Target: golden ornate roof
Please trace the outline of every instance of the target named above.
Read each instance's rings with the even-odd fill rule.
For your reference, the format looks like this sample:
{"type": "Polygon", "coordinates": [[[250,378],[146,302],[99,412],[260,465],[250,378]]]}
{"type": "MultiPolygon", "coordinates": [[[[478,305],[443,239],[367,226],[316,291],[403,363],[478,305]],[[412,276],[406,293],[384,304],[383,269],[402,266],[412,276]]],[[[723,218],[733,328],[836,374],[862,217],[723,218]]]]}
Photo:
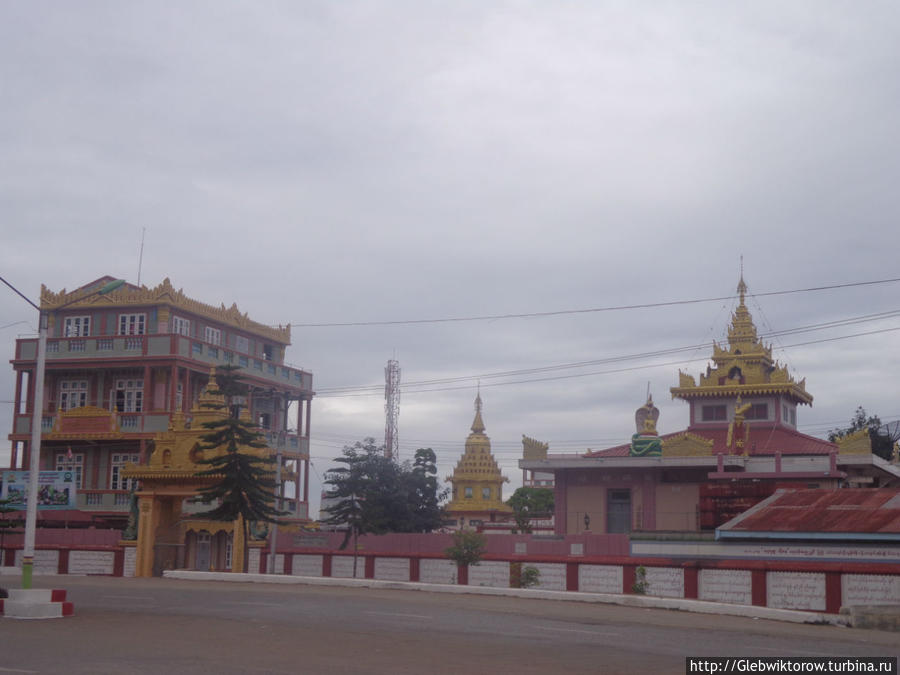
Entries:
{"type": "Polygon", "coordinates": [[[546,459],[548,454],[549,444],[527,436],[523,434],[522,436],[523,450],[523,458],[527,460],[533,460],[546,459]]]}
{"type": "Polygon", "coordinates": [[[712,456],[713,441],[704,437],[688,432],[685,432],[666,438],[662,440],[662,457],[712,456]]]}
{"type": "MultiPolygon", "coordinates": [[[[203,423],[224,419],[228,415],[224,408],[224,397],[210,390],[215,384],[215,367],[211,367],[209,383],[202,391],[192,411],[191,427],[187,427],[184,415],[179,412],[173,414],[168,430],[155,434],[154,447],[146,465],[128,464],[123,471],[124,477],[140,479],[147,485],[177,481],[192,480],[200,484],[210,481],[210,477],[198,478],[195,473],[204,469],[204,465],[198,464],[199,460],[215,455],[219,450],[203,450],[201,438],[211,432],[203,423]]],[[[271,453],[270,448],[250,448],[242,447],[241,452],[262,456],[271,453]]],[[[241,410],[241,417],[248,420],[246,408],[241,410]]]]}
{"type": "Polygon", "coordinates": [[[273,327],[251,320],[246,313],[241,313],[235,303],[227,309],[224,304],[218,307],[200,302],[186,296],[182,289],[175,290],[168,278],[154,288],[125,284],[119,289],[104,295],[94,294],[98,287],[115,279],[106,276],[79,288],[69,293],[64,289],[58,292],[53,292],[42,284],[41,289],[40,304],[41,308],[50,311],[64,304],[72,308],[85,307],[100,308],[107,307],[163,305],[171,308],[178,309],[258,335],[284,345],[290,345],[290,325],[273,327]]]}
{"type": "Polygon", "coordinates": [[[452,475],[445,480],[452,483],[455,496],[447,506],[448,511],[462,512],[471,511],[512,511],[502,500],[502,483],[508,482],[508,478],[504,477],[491,451],[490,438],[484,434],[485,427],[482,417],[482,402],[479,393],[475,401],[475,415],[471,428],[471,432],[466,441],[464,454],[458,462],[452,475]],[[489,498],[483,497],[486,489],[491,493],[489,498]],[[466,487],[471,491],[471,496],[466,498],[466,487]]]}
{"type": "Polygon", "coordinates": [[[728,346],[714,342],[712,358],[715,368],[708,366],[706,374],[700,374],[698,383],[692,375],[679,371],[679,385],[670,389],[673,397],[687,399],[710,397],[780,394],[788,395],[799,403],[812,404],[813,397],[805,390],[805,379],[796,382],[789,374],[787,368],[773,359],[771,346],[766,346],[759,337],[751,315],[745,304],[747,286],[742,277],[736,289],[739,295],[739,304],[732,316],[732,321],[728,331],[728,346]]]}
{"type": "Polygon", "coordinates": [[[870,433],[868,428],[864,428],[857,431],[835,439],[837,445],[841,454],[858,454],[867,455],[872,453],[872,445],[870,433]]]}

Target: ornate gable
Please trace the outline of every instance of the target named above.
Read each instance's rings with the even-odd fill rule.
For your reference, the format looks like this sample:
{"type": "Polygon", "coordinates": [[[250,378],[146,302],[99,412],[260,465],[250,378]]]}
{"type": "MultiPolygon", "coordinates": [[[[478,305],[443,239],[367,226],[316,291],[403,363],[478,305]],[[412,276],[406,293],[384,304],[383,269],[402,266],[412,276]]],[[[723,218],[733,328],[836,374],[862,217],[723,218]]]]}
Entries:
{"type": "Polygon", "coordinates": [[[662,440],[662,457],[677,457],[712,456],[713,440],[688,432],[679,434],[666,438],[662,440]]]}
{"type": "Polygon", "coordinates": [[[290,326],[271,326],[251,320],[246,313],[241,313],[236,304],[228,308],[223,303],[218,307],[200,302],[185,295],[182,289],[176,290],[167,277],[155,288],[126,284],[119,289],[104,295],[92,295],[98,286],[114,279],[108,275],[68,293],[65,289],[55,293],[51,291],[45,286],[41,286],[41,309],[52,310],[65,304],[70,308],[105,306],[159,306],[170,309],[177,309],[262,336],[284,345],[290,345],[290,326]]]}
{"type": "Polygon", "coordinates": [[[812,404],[813,397],[806,392],[805,379],[795,382],[786,368],[772,358],[772,349],[760,339],[745,301],[747,287],[742,277],[737,288],[739,296],[739,304],[732,316],[727,345],[714,342],[712,356],[713,367],[708,365],[706,373],[699,374],[699,385],[691,375],[679,372],[679,386],[670,389],[673,397],[685,399],[724,396],[786,394],[799,403],[812,404]]]}

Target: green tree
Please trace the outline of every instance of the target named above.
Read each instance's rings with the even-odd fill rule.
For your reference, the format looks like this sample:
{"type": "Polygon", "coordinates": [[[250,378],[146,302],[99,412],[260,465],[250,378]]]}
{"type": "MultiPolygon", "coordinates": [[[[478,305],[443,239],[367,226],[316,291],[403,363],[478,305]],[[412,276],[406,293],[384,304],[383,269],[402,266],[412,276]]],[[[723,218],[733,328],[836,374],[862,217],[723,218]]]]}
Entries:
{"type": "Polygon", "coordinates": [[[224,366],[217,369],[215,387],[210,393],[223,397],[223,403],[204,404],[209,408],[226,411],[226,417],[202,424],[210,432],[201,437],[200,449],[217,453],[197,462],[210,468],[197,472],[195,476],[216,478],[215,483],[198,491],[195,501],[207,504],[216,503],[215,507],[196,516],[222,521],[235,521],[243,516],[243,536],[246,543],[249,523],[256,521],[273,522],[282,512],[275,508],[275,458],[270,454],[248,454],[247,449],[262,449],[267,447],[255,424],[240,418],[241,400],[247,393],[247,386],[241,380],[236,366],[224,366]]]}
{"type": "Polygon", "coordinates": [[[868,429],[871,444],[872,452],[886,460],[890,461],[893,449],[894,440],[889,434],[883,433],[881,419],[876,415],[868,415],[864,407],[860,406],[856,409],[854,417],[850,420],[850,427],[833,429],[828,433],[828,439],[833,442],[848,435],[863,429],[868,429]]]}
{"type": "Polygon", "coordinates": [[[436,456],[432,448],[421,448],[416,451],[412,466],[402,471],[409,512],[408,527],[405,531],[427,533],[439,528],[443,525],[446,516],[440,502],[447,497],[449,490],[440,490],[437,478],[436,456]]]}
{"type": "Polygon", "coordinates": [[[445,554],[460,567],[479,564],[486,550],[487,539],[483,534],[470,530],[459,530],[453,533],[453,545],[445,550],[445,554]]]}
{"type": "Polygon", "coordinates": [[[535,517],[548,516],[554,512],[554,492],[548,488],[519,487],[506,502],[513,510],[513,516],[516,523],[516,531],[527,534],[532,533],[531,519],[535,517]]]}
{"type": "Polygon", "coordinates": [[[438,490],[436,458],[431,449],[421,449],[416,452],[414,463],[400,465],[384,456],[384,446],[377,446],[373,438],[367,438],[343,449],[342,456],[334,460],[342,466],[329,471],[325,483],[329,487],[325,497],[335,502],[327,509],[328,515],[323,524],[348,528],[340,548],[345,549],[351,538],[365,533],[380,534],[388,532],[430,532],[443,524],[443,512],[439,503],[446,493],[438,490]]]}
{"type": "Polygon", "coordinates": [[[325,497],[335,502],[327,509],[329,516],[322,522],[327,525],[348,527],[340,549],[346,548],[350,538],[367,533],[380,534],[388,531],[388,512],[397,507],[385,495],[397,497],[396,465],[384,455],[383,446],[376,446],[374,438],[368,437],[352,446],[344,446],[341,456],[334,460],[343,466],[329,470],[324,483],[329,486],[325,497]]]}

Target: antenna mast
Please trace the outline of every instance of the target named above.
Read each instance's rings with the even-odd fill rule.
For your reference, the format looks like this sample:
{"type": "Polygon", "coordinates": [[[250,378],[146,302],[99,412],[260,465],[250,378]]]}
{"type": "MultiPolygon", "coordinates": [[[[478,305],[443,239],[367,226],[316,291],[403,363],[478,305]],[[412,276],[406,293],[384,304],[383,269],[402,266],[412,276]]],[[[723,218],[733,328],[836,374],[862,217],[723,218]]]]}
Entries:
{"type": "Polygon", "coordinates": [[[398,423],[400,403],[400,368],[398,360],[392,359],[387,362],[385,370],[385,435],[384,448],[385,458],[396,459],[398,455],[398,423]]]}
{"type": "Polygon", "coordinates": [[[146,228],[142,226],[142,235],[140,248],[139,259],[139,266],[137,278],[137,284],[139,288],[141,284],[142,261],[144,247],[144,243],[146,228]]]}

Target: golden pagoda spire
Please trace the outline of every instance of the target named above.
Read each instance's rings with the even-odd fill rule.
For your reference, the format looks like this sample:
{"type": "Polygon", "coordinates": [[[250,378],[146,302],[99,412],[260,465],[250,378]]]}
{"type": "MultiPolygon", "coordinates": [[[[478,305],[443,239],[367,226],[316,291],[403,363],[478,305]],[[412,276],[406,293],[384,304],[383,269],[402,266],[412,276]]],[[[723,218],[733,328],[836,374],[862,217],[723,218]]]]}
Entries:
{"type": "Polygon", "coordinates": [[[746,305],[745,298],[748,288],[741,274],[737,289],[739,296],[739,304],[732,317],[732,324],[728,331],[728,340],[732,350],[739,349],[745,352],[763,347],[758,338],[757,330],[750,313],[746,305]]]}
{"type": "Polygon", "coordinates": [[[465,442],[465,449],[452,474],[445,479],[453,485],[451,502],[447,506],[447,511],[455,516],[480,519],[485,517],[488,512],[511,512],[511,508],[502,502],[502,483],[509,481],[503,476],[500,467],[492,454],[490,438],[484,433],[485,428],[482,416],[482,402],[479,389],[475,399],[475,414],[470,433],[465,442]]]}
{"type": "Polygon", "coordinates": [[[791,397],[797,403],[811,404],[813,399],[805,390],[805,380],[795,382],[788,372],[787,368],[773,360],[771,346],[766,345],[759,336],[746,302],[748,287],[744,279],[742,263],[739,282],[736,289],[739,297],[739,302],[732,315],[731,325],[727,328],[727,345],[713,342],[712,360],[715,366],[699,376],[699,383],[690,375],[679,371],[679,385],[670,389],[674,397],[686,399],[717,396],[784,394],[791,397]]]}

